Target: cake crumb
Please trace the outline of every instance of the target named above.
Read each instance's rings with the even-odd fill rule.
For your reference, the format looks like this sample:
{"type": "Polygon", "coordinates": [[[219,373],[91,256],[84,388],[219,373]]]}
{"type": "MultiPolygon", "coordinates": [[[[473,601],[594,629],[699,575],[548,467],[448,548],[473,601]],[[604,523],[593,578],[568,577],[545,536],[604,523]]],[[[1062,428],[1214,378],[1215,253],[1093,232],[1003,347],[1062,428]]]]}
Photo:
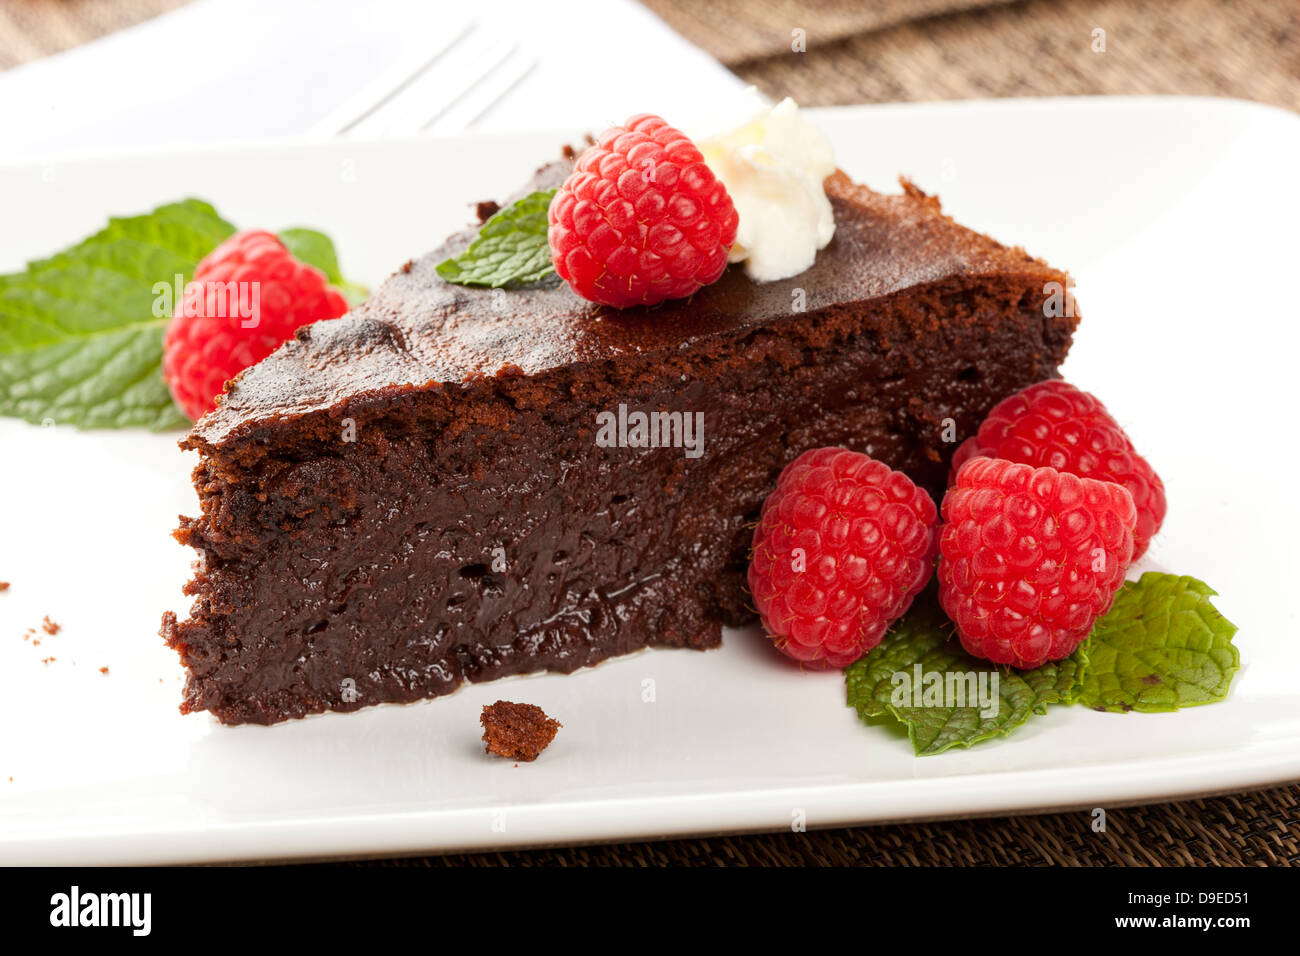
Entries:
{"type": "Polygon", "coordinates": [[[535,705],[499,700],[493,704],[484,706],[480,719],[484,732],[482,738],[486,745],[486,752],[510,759],[531,762],[551,743],[562,724],[546,715],[543,710],[535,705]]]}
{"type": "Polygon", "coordinates": [[[10,582],[6,581],[0,581],[0,592],[6,591],[11,587],[10,582]]]}
{"type": "Polygon", "coordinates": [[[105,666],[98,667],[98,669],[101,674],[105,675],[109,675],[109,667],[105,666]]]}
{"type": "Polygon", "coordinates": [[[52,636],[58,634],[62,627],[57,623],[52,621],[47,614],[43,619],[42,626],[42,630],[47,634],[52,636]]]}
{"type": "Polygon", "coordinates": [[[501,207],[497,202],[489,200],[487,201],[481,201],[476,204],[476,215],[480,223],[484,223],[499,211],[501,207]]]}
{"type": "Polygon", "coordinates": [[[56,661],[56,658],[52,656],[41,659],[41,663],[48,666],[51,663],[56,661]]]}

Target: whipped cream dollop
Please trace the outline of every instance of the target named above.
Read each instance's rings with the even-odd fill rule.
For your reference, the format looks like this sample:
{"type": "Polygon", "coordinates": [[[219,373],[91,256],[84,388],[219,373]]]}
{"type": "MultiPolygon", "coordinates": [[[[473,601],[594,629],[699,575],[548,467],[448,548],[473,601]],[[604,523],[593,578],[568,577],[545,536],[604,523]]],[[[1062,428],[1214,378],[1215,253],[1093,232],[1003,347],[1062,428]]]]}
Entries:
{"type": "Polygon", "coordinates": [[[759,281],[772,281],[797,275],[812,266],[817,252],[831,241],[835,227],[831,205],[824,191],[823,180],[836,169],[831,146],[827,138],[804,118],[795,102],[788,97],[774,106],[766,103],[752,87],[745,94],[743,121],[693,138],[713,172],[725,184],[740,217],[737,238],[729,256],[732,262],[743,261],[750,276],[759,281]]]}

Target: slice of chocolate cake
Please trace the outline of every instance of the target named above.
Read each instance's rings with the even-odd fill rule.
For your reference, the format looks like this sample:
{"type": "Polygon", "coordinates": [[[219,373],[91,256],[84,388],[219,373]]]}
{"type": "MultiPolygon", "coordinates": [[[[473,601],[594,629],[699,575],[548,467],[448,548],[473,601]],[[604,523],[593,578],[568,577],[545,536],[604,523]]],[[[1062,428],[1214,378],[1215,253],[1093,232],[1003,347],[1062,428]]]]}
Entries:
{"type": "MultiPolygon", "coordinates": [[[[759,285],[735,267],[690,299],[623,313],[591,305],[559,284],[496,292],[445,284],[434,267],[469,244],[470,231],[401,270],[349,316],[316,324],[240,377],[182,444],[201,453],[194,475],[203,514],[183,521],[176,537],[201,551],[202,565],[186,591],[196,598],[188,621],[166,615],[162,632],[189,671],[182,711],[209,710],[226,723],[259,722],[446,694],[461,683],[544,669],[566,672],[648,645],[705,648],[719,644],[721,628],[753,619],[744,584],[751,525],[783,466],[807,448],[837,444],[873,454],[940,496],[951,453],[997,400],[1057,371],[1077,320],[1060,307],[1067,275],[950,221],[933,198],[906,184],[903,196],[878,195],[837,173],[826,182],[836,218],[836,235],[806,273],[759,285]]],[[[557,186],[571,167],[561,162],[540,170],[529,190],[557,186]]]]}

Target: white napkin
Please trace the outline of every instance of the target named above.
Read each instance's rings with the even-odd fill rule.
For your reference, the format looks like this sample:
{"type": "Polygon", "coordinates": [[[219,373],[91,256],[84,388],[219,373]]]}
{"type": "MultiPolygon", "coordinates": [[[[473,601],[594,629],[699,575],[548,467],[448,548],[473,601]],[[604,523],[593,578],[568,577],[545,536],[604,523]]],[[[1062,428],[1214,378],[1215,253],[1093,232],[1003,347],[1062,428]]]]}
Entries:
{"type": "Polygon", "coordinates": [[[70,155],[291,138],[309,133],[359,91],[381,85],[399,63],[418,62],[423,53],[466,33],[479,43],[486,37],[515,47],[533,66],[520,82],[466,128],[491,132],[532,129],[598,129],[638,112],[657,112],[682,127],[743,88],[741,81],[633,0],[495,0],[455,3],[400,0],[199,0],[174,12],[75,49],[0,74],[0,160],[36,160],[70,155]]]}

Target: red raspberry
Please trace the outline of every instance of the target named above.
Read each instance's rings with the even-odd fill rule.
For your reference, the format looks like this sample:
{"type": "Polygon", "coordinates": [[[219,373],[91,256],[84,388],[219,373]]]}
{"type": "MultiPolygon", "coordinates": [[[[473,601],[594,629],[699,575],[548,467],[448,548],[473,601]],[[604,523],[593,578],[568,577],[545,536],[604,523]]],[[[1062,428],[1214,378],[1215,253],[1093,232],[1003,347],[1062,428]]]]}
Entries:
{"type": "Polygon", "coordinates": [[[995,405],[975,435],[962,444],[954,455],[950,480],[965,461],[978,456],[999,458],[1039,467],[1049,467],[1079,476],[1120,483],[1131,493],[1137,512],[1133,561],[1145,553],[1152,537],[1158,532],[1167,511],[1164,485],[1149,463],[1137,452],[1126,434],[1097,398],[1061,380],[1048,380],[1026,388],[995,405]]]}
{"type": "Polygon", "coordinates": [[[320,270],[295,258],[274,234],[250,229],[230,237],[200,262],[164,335],[163,375],[177,404],[193,420],[214,408],[214,398],[222,391],[224,383],[262,359],[290,338],[298,327],[321,319],[338,317],[348,310],[346,302],[320,270]]]}
{"type": "Polygon", "coordinates": [[[652,304],[689,295],[720,278],[737,233],[738,215],[724,185],[716,177],[693,142],[656,115],[642,114],[604,132],[578,159],[574,171],[560,187],[549,208],[548,238],[556,271],[584,299],[618,308],[652,304]]]}
{"type": "Polygon", "coordinates": [[[773,493],[765,500],[755,533],[748,582],[762,622],[778,648],[792,658],[821,667],[845,667],[876,646],[889,626],[905,612],[932,574],[938,541],[937,510],[931,498],[905,475],[863,454],[837,448],[823,448],[805,452],[783,470],[773,493]]]}
{"type": "Polygon", "coordinates": [[[1136,511],[1130,493],[1119,484],[982,456],[964,464],[944,499],[938,578],[940,600],[968,653],[998,663],[1027,669],[1069,656],[1090,633],[1095,620],[1108,610],[1131,562],[1136,511]]]}

